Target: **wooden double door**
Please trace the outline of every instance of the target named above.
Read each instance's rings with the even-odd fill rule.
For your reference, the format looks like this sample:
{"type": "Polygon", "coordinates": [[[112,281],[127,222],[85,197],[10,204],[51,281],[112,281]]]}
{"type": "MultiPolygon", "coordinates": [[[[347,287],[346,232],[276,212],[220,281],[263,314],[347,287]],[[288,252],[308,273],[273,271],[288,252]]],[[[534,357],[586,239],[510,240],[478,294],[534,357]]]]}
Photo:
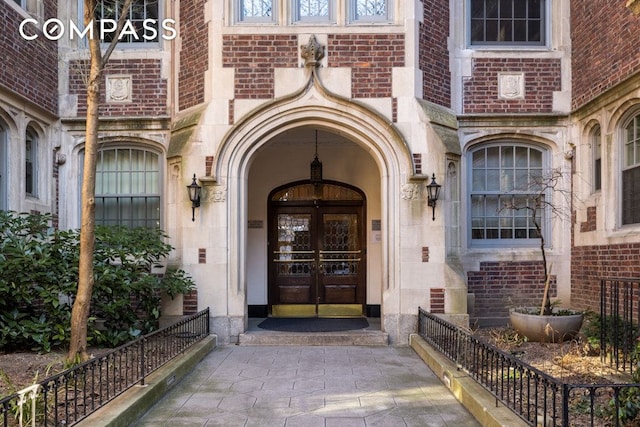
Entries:
{"type": "Polygon", "coordinates": [[[366,254],[363,224],[363,203],[355,201],[326,201],[316,200],[308,203],[276,203],[271,205],[269,247],[269,290],[268,294],[270,314],[275,317],[334,317],[363,316],[366,299],[366,254]]]}

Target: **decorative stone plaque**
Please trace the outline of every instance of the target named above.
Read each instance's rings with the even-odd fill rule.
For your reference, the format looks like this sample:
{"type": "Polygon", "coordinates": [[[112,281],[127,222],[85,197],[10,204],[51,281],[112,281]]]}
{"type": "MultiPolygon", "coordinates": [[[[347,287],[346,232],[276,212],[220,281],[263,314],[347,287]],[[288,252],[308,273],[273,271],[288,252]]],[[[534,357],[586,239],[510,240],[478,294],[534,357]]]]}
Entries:
{"type": "Polygon", "coordinates": [[[498,73],[498,95],[500,99],[524,99],[525,96],[524,91],[524,73],[498,73]]]}
{"type": "Polygon", "coordinates": [[[226,201],[226,195],[227,189],[223,186],[214,185],[216,186],[207,187],[206,192],[206,200],[210,202],[222,202],[226,201]]]}
{"type": "Polygon", "coordinates": [[[106,77],[106,101],[112,103],[119,103],[132,102],[131,75],[111,75],[106,77]]]}

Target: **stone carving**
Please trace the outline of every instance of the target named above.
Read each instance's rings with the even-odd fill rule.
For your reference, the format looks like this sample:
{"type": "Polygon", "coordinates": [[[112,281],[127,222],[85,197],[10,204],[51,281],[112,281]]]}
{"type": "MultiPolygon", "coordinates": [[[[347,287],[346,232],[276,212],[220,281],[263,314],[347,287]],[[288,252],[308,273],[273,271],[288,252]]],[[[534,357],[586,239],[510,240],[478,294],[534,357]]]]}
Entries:
{"type": "Polygon", "coordinates": [[[132,102],[131,80],[131,76],[125,76],[122,75],[118,76],[106,76],[106,96],[107,102],[132,102]]]}
{"type": "Polygon", "coordinates": [[[499,98],[504,99],[524,99],[524,73],[500,73],[498,76],[498,84],[499,98]]]}
{"type": "Polygon", "coordinates": [[[209,202],[222,202],[226,201],[226,194],[227,190],[226,187],[217,185],[215,186],[206,187],[206,200],[209,202]]]}
{"type": "Polygon", "coordinates": [[[407,200],[416,200],[420,199],[421,192],[420,190],[421,188],[419,184],[413,183],[407,183],[402,186],[401,191],[401,195],[402,199],[407,200]]]}
{"type": "Polygon", "coordinates": [[[314,35],[311,35],[307,44],[300,46],[301,52],[301,56],[304,61],[305,67],[317,67],[322,58],[324,58],[325,52],[325,47],[319,43],[314,35]]]}

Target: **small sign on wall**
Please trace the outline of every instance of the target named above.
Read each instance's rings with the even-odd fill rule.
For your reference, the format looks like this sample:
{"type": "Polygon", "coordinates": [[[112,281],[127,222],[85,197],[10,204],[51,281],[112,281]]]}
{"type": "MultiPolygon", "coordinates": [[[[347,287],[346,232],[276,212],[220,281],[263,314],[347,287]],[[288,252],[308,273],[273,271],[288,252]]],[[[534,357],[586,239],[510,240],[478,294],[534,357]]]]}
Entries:
{"type": "Polygon", "coordinates": [[[262,229],[263,227],[263,220],[249,220],[248,223],[248,229],[262,229]]]}
{"type": "Polygon", "coordinates": [[[371,243],[380,243],[381,241],[381,220],[379,219],[375,219],[371,221],[371,243]]]}

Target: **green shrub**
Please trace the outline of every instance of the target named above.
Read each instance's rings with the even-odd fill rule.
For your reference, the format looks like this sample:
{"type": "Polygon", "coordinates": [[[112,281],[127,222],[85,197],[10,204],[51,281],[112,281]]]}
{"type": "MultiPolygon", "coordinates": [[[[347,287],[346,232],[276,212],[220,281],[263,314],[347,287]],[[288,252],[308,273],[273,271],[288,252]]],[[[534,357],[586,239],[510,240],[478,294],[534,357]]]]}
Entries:
{"type": "MultiPolygon", "coordinates": [[[[68,342],[71,306],[77,287],[79,251],[79,231],[55,231],[50,228],[51,215],[34,215],[0,211],[0,348],[28,348],[45,351],[68,342]]],[[[94,282],[90,319],[102,319],[99,329],[94,321],[89,323],[88,339],[95,345],[117,346],[157,327],[160,311],[160,295],[163,290],[172,298],[181,293],[188,293],[196,286],[183,270],[167,269],[166,274],[156,274],[165,267],[161,264],[173,248],[167,242],[167,237],[160,229],[113,227],[95,227],[94,282]]]]}

